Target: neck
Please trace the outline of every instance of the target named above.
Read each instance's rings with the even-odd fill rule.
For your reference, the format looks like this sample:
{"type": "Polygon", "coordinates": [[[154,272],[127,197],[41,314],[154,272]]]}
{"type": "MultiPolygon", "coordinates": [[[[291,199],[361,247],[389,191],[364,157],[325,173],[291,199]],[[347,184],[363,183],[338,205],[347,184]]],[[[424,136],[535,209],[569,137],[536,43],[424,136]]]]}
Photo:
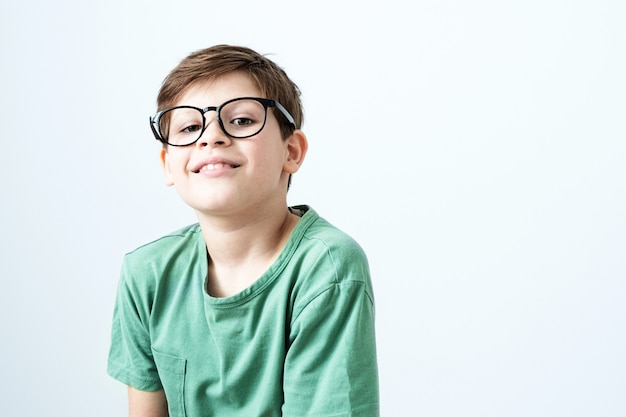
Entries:
{"type": "Polygon", "coordinates": [[[257,213],[254,219],[226,219],[220,218],[216,219],[198,218],[208,251],[214,261],[230,262],[228,261],[238,262],[256,253],[262,253],[274,250],[282,240],[287,237],[292,228],[292,222],[297,217],[291,214],[286,206],[279,211],[262,216],[257,213]]]}
{"type": "Polygon", "coordinates": [[[198,214],[200,224],[209,255],[209,269],[208,286],[209,292],[216,296],[227,296],[238,292],[248,286],[262,274],[276,259],[288,241],[289,237],[299,218],[290,213],[285,202],[284,207],[268,209],[260,213],[258,211],[251,215],[242,214],[225,217],[214,217],[198,214]]]}

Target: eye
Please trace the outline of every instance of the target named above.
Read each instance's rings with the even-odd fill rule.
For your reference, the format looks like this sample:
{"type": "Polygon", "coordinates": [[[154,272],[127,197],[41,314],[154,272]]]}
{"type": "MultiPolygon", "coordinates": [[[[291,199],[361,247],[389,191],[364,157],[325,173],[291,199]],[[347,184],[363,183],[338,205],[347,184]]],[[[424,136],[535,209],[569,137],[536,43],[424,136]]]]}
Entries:
{"type": "Polygon", "coordinates": [[[196,108],[179,107],[171,110],[168,114],[170,121],[170,128],[173,135],[183,135],[196,134],[203,129],[203,120],[202,115],[196,108]]]}
{"type": "Polygon", "coordinates": [[[223,122],[223,127],[228,134],[237,137],[245,137],[253,135],[259,131],[264,121],[265,109],[259,101],[252,99],[241,98],[228,102],[221,108],[219,116],[223,122]]]}
{"type": "Polygon", "coordinates": [[[243,117],[239,117],[241,118],[236,118],[231,121],[231,125],[232,124],[236,126],[248,126],[253,124],[254,122],[252,119],[243,117]]]}
{"type": "Polygon", "coordinates": [[[181,133],[190,133],[200,131],[202,128],[202,126],[197,124],[193,124],[191,125],[190,125],[181,129],[181,133]]]}

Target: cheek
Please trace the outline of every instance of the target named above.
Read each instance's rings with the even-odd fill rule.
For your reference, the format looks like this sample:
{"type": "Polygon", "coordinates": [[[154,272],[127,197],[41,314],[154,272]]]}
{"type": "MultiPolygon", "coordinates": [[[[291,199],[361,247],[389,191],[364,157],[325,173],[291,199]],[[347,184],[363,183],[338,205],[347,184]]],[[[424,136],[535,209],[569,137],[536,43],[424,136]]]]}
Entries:
{"type": "Polygon", "coordinates": [[[168,162],[169,168],[173,175],[175,175],[184,172],[186,169],[187,162],[187,158],[183,155],[174,153],[169,155],[168,162]]]}
{"type": "Polygon", "coordinates": [[[253,148],[248,148],[249,155],[253,155],[250,160],[256,167],[257,169],[261,169],[265,171],[272,172],[276,170],[281,170],[287,154],[286,148],[280,143],[271,142],[271,138],[261,138],[254,144],[253,148]]]}
{"type": "Polygon", "coordinates": [[[271,173],[280,175],[284,170],[284,166],[287,159],[287,151],[283,148],[277,146],[277,147],[270,152],[267,152],[265,161],[266,169],[271,173]]]}

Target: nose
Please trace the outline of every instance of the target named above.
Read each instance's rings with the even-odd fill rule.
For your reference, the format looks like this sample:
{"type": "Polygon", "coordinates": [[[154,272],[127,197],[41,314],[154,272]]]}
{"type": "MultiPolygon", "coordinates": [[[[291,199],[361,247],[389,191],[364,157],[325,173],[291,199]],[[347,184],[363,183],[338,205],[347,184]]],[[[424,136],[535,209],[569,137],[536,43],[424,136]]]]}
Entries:
{"type": "Polygon", "coordinates": [[[228,146],[231,144],[232,140],[222,129],[217,119],[214,117],[212,118],[207,118],[206,123],[207,123],[206,127],[200,137],[196,143],[197,146],[203,148],[208,146],[215,147],[224,146],[228,146]]]}

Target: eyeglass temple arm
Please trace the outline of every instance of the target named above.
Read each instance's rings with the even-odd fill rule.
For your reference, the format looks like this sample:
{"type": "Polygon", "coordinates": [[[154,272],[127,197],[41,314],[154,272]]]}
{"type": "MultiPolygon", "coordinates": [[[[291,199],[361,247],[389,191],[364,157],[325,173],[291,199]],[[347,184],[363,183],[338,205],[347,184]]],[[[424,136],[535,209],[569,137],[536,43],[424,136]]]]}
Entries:
{"type": "Polygon", "coordinates": [[[164,140],[160,135],[155,126],[157,119],[152,116],[149,117],[150,125],[151,129],[154,136],[157,141],[163,142],[164,140]]]}
{"type": "Polygon", "coordinates": [[[296,127],[295,121],[294,119],[291,115],[279,102],[275,101],[274,102],[275,107],[277,107],[286,118],[293,126],[295,129],[296,127]]]}

